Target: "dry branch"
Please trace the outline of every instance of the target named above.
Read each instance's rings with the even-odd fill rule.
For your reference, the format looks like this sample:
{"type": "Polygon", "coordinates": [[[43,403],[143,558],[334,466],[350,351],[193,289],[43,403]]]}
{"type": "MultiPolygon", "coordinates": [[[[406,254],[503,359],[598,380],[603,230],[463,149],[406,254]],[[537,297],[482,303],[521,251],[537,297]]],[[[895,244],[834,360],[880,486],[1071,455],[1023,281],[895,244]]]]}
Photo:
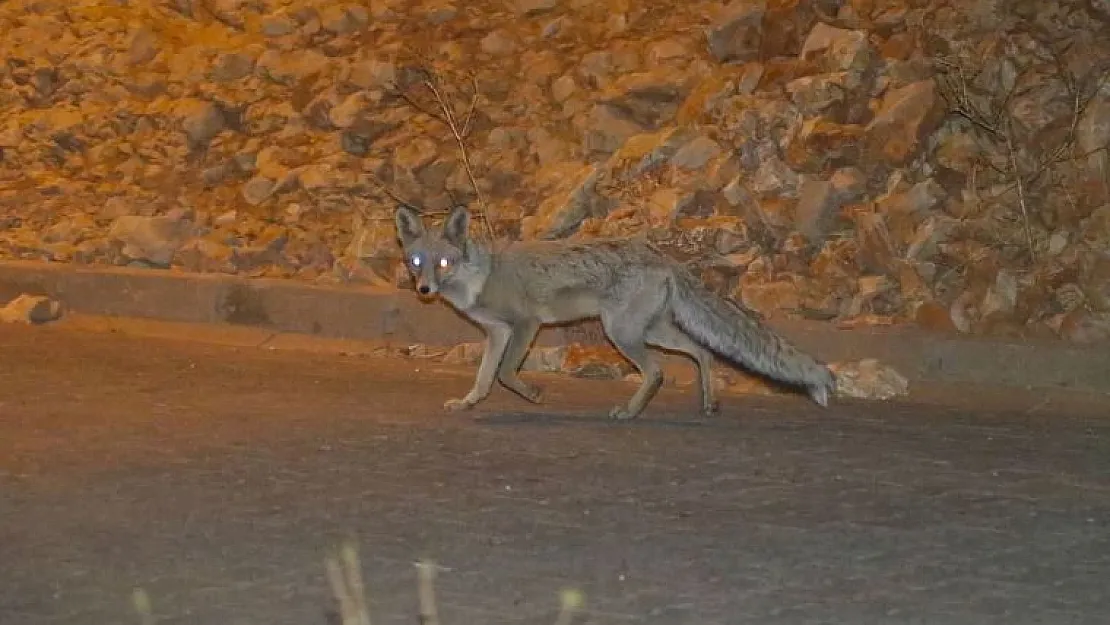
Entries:
{"type": "Polygon", "coordinates": [[[470,75],[471,91],[470,101],[464,116],[460,118],[438,75],[429,69],[423,67],[420,71],[424,78],[418,83],[430,92],[436,108],[425,106],[407,90],[394,85],[393,89],[399,97],[415,109],[444,124],[450,131],[458,147],[462,164],[477,198],[480,209],[478,213],[486,228],[486,233],[490,241],[494,241],[494,232],[489,216],[489,208],[478,184],[466,142],[470,134],[480,98],[479,85],[475,76],[470,75]]]}
{"type": "MultiPolygon", "coordinates": [[[[1025,29],[1021,32],[1035,39],[1045,51],[1040,61],[1054,68],[1071,101],[1070,123],[1063,137],[1057,145],[1047,148],[1035,158],[1023,159],[1023,149],[1017,138],[1012,102],[1025,91],[1020,87],[1030,70],[1029,66],[1019,69],[1013,79],[1013,83],[1001,93],[974,93],[971,85],[983,70],[952,59],[936,58],[939,90],[947,102],[949,112],[962,118],[981,131],[994,143],[1005,150],[1006,166],[998,167],[988,161],[987,166],[1011,180],[1004,191],[1015,191],[1025,240],[1031,260],[1035,262],[1037,258],[1032,225],[1033,211],[1030,204],[1030,191],[1048,173],[1048,185],[1059,185],[1058,177],[1049,171],[1066,162],[1073,162],[1084,157],[1075,153],[1080,122],[1088,107],[1110,76],[1110,69],[1085,81],[1071,73],[1063,57],[1070,43],[1054,40],[1035,30],[1025,29]]],[[[1042,86],[1037,84],[1024,90],[1042,86]]]]}

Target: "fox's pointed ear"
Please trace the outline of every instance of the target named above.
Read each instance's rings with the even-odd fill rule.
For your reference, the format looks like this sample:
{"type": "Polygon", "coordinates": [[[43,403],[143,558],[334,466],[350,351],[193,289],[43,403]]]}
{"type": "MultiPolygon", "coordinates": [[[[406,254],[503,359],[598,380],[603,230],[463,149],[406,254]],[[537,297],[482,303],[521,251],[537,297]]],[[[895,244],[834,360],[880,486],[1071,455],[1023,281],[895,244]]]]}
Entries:
{"type": "Polygon", "coordinates": [[[409,206],[402,204],[396,209],[395,220],[397,232],[402,245],[407,246],[413,241],[423,235],[425,229],[421,216],[416,210],[409,206]]]}
{"type": "Polygon", "coordinates": [[[443,237],[458,247],[464,247],[468,237],[468,229],[470,218],[469,212],[465,206],[458,205],[451,209],[444,222],[443,229],[443,237]]]}

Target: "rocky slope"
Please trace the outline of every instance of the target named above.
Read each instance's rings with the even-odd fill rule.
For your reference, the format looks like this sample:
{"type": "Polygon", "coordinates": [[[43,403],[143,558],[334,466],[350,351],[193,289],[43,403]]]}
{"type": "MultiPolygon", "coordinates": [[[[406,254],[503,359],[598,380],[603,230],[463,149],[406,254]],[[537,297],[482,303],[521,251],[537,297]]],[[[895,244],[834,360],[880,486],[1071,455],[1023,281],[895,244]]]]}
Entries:
{"type": "Polygon", "coordinates": [[[1079,342],[1110,339],[1110,10],[1107,0],[946,2],[938,0],[768,0],[657,2],[570,0],[380,0],[347,3],[315,0],[9,0],[0,9],[0,255],[9,258],[139,266],[323,281],[398,283],[401,278],[391,216],[396,197],[435,212],[461,201],[484,213],[474,232],[513,238],[571,238],[648,233],[679,258],[690,261],[714,288],[768,315],[795,315],[857,324],[911,321],[938,330],[1056,336],[1079,342]],[[476,193],[436,94],[450,105],[481,194],[476,193]]]}

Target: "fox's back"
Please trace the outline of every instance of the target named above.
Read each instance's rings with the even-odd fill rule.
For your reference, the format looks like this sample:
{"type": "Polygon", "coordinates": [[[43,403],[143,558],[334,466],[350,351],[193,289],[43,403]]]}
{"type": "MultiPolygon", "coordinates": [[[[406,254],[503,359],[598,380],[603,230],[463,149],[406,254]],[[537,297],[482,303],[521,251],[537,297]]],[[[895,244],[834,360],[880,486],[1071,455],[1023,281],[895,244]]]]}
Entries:
{"type": "Polygon", "coordinates": [[[478,301],[478,305],[516,316],[535,316],[548,323],[598,315],[603,299],[617,297],[633,283],[642,283],[646,275],[666,267],[667,261],[645,242],[637,239],[612,239],[584,242],[546,241],[517,242],[494,254],[489,276],[478,301]]]}

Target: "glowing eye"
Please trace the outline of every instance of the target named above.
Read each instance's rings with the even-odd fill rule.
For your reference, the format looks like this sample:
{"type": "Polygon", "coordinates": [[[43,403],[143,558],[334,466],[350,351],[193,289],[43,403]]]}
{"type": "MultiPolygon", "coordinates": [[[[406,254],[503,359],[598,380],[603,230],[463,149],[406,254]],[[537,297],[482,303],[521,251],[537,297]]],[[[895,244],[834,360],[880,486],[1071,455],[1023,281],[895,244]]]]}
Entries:
{"type": "Polygon", "coordinates": [[[439,261],[439,266],[442,268],[446,268],[450,264],[447,258],[441,258],[439,261]]]}
{"type": "Polygon", "coordinates": [[[422,260],[419,255],[415,255],[411,257],[410,262],[414,267],[418,267],[422,265],[422,260]]]}

